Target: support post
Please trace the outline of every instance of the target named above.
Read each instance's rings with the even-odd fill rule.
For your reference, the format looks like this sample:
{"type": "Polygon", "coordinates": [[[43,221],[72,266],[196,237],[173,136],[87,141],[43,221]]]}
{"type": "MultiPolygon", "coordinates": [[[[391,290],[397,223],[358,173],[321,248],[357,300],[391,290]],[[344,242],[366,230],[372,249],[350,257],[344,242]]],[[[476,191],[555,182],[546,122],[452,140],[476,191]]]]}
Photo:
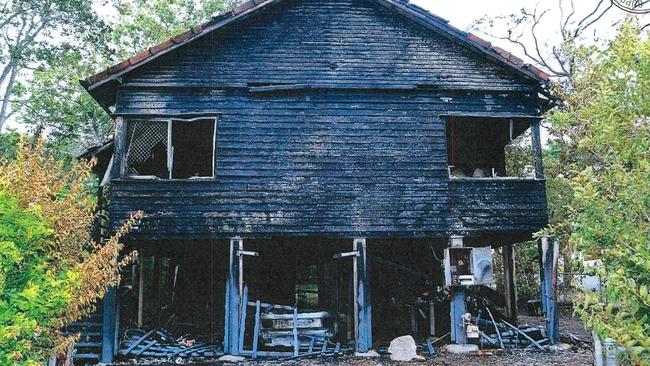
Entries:
{"type": "Polygon", "coordinates": [[[429,335],[431,336],[435,336],[436,334],[436,325],[435,323],[436,319],[436,315],[435,304],[433,300],[432,299],[429,303],[429,335]]]}
{"type": "MultiPolygon", "coordinates": [[[[463,317],[467,310],[465,300],[466,295],[464,286],[452,286],[450,289],[451,300],[450,301],[451,335],[451,340],[453,343],[462,345],[467,344],[467,339],[465,329],[463,323],[463,317]]],[[[451,235],[449,243],[450,247],[463,247],[463,237],[458,235],[451,235]]]]}
{"type": "Polygon", "coordinates": [[[242,305],[240,300],[242,296],[243,288],[243,283],[242,258],[239,254],[239,250],[243,250],[243,240],[240,238],[232,238],[230,241],[230,254],[229,269],[226,284],[225,314],[224,325],[224,351],[232,355],[239,355],[240,351],[240,329],[241,311],[242,305]]]}
{"type": "Polygon", "coordinates": [[[115,287],[111,287],[106,291],[103,301],[103,311],[102,334],[102,363],[112,363],[116,352],[115,335],[117,328],[116,326],[117,322],[117,290],[115,287]]]}
{"type": "Polygon", "coordinates": [[[453,343],[462,345],[467,344],[467,339],[465,330],[463,324],[463,316],[467,311],[465,300],[466,295],[464,286],[451,287],[451,303],[450,307],[451,323],[451,339],[453,343]]]}
{"type": "Polygon", "coordinates": [[[540,289],[542,305],[545,317],[547,336],[551,344],[555,344],[559,342],[559,320],[557,304],[557,271],[559,255],[559,245],[555,243],[552,237],[545,236],[540,238],[538,247],[539,251],[540,265],[540,289]]]}
{"type": "Polygon", "coordinates": [[[143,328],[144,312],[144,276],[145,278],[144,269],[144,256],[142,253],[138,255],[139,277],[138,282],[138,313],[137,324],[139,328],[143,328]]]}
{"type": "Polygon", "coordinates": [[[366,238],[358,238],[353,240],[353,250],[359,254],[353,257],[354,306],[356,351],[360,353],[367,353],[372,347],[372,329],[371,312],[370,289],[370,275],[369,266],[366,248],[366,238]]]}
{"type": "Polygon", "coordinates": [[[540,120],[535,120],[531,122],[531,134],[532,144],[534,156],[534,161],[535,177],[538,179],[544,179],[544,174],[542,156],[541,136],[540,129],[540,120]]]}
{"type": "Polygon", "coordinates": [[[152,300],[154,312],[153,317],[153,322],[155,327],[160,326],[161,294],[162,265],[162,257],[159,253],[153,257],[154,267],[153,266],[152,284],[152,300]]]}
{"type": "Polygon", "coordinates": [[[509,319],[511,323],[517,325],[517,320],[518,314],[517,303],[516,282],[515,275],[516,271],[515,262],[515,252],[512,244],[502,246],[502,250],[504,269],[505,305],[505,314],[509,319]]]}

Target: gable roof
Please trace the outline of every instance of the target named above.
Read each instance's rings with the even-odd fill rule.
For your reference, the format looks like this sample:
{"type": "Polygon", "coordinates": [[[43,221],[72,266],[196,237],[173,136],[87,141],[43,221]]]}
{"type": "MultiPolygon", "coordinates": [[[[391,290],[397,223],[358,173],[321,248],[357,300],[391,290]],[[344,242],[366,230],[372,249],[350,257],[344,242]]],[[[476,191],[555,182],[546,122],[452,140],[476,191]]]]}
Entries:
{"type": "MultiPolygon", "coordinates": [[[[158,58],[211,32],[221,28],[235,21],[246,17],[282,0],[249,0],[232,9],[167,40],[135,55],[119,63],[80,82],[99,102],[113,92],[110,83],[116,83],[122,75],[126,74],[158,58]]],[[[481,54],[490,60],[503,65],[530,80],[544,84],[548,82],[549,76],[546,72],[532,65],[526,63],[521,59],[481,38],[474,34],[462,31],[450,25],[447,20],[439,17],[418,6],[405,1],[393,0],[372,0],[393,11],[428,29],[432,30],[481,54]]],[[[106,107],[110,103],[101,103],[106,107]]]]}

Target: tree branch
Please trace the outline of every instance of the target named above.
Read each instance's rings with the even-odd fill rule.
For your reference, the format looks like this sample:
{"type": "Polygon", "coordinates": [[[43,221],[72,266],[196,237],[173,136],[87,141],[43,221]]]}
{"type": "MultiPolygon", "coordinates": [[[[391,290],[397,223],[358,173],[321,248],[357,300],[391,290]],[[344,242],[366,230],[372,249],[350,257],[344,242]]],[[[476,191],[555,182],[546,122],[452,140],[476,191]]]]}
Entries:
{"type": "Polygon", "coordinates": [[[577,38],[578,36],[592,25],[594,24],[599,20],[614,6],[612,2],[600,15],[588,23],[586,24],[581,28],[578,26],[574,34],[574,38],[577,38]]]}
{"type": "MultiPolygon", "coordinates": [[[[567,16],[563,24],[562,21],[562,17],[560,18],[561,20],[560,30],[564,41],[567,41],[568,35],[568,25],[570,21],[570,20],[575,14],[575,10],[574,1],[570,0],[571,9],[571,13],[567,16]]],[[[561,9],[562,0],[559,0],[560,6],[561,9]]]]}
{"type": "Polygon", "coordinates": [[[590,13],[586,16],[584,17],[577,23],[575,31],[573,33],[573,39],[577,38],[579,34],[579,30],[582,24],[588,19],[592,16],[597,13],[601,5],[603,4],[604,0],[599,0],[599,1],[595,9],[590,13]]]}

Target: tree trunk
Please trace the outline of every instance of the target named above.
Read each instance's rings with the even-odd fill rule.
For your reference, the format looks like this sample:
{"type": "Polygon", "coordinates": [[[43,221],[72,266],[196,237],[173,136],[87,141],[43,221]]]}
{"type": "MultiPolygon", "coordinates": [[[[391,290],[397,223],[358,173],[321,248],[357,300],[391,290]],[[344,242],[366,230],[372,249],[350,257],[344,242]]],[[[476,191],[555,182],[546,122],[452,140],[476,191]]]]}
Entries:
{"type": "MultiPolygon", "coordinates": [[[[10,102],[11,90],[15,82],[17,75],[17,67],[12,67],[10,76],[8,80],[0,108],[0,132],[2,132],[4,125],[9,116],[8,111],[10,102]]],[[[7,67],[11,67],[9,64],[7,67]]]]}

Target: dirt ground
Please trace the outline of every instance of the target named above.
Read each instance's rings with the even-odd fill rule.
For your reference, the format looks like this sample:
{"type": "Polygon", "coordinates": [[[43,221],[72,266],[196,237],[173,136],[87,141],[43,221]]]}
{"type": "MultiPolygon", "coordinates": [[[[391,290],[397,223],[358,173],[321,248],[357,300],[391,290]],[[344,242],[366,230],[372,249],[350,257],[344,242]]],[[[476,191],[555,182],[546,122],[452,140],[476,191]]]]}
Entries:
{"type": "MultiPolygon", "coordinates": [[[[586,366],[593,365],[593,356],[590,332],[584,329],[579,320],[571,316],[570,309],[562,309],[560,316],[560,326],[562,339],[566,340],[573,336],[574,343],[568,351],[551,351],[499,350],[482,350],[475,354],[459,355],[445,353],[443,347],[437,347],[438,357],[425,357],[425,361],[401,362],[390,361],[389,355],[376,358],[359,358],[351,356],[345,356],[326,358],[317,358],[286,361],[245,361],[237,364],[241,366],[265,366],[288,365],[327,366],[382,366],[401,365],[424,366],[482,366],[486,365],[505,366],[526,366],[530,365],[549,366],[559,365],[566,366],[586,366]],[[575,341],[577,339],[583,342],[575,341]]],[[[155,361],[148,363],[141,359],[138,363],[125,362],[120,365],[159,365],[169,366],[176,365],[209,366],[230,365],[232,364],[215,361],[210,361],[191,363],[155,361]]],[[[519,325],[538,325],[543,323],[543,317],[523,316],[519,316],[519,325]]]]}

